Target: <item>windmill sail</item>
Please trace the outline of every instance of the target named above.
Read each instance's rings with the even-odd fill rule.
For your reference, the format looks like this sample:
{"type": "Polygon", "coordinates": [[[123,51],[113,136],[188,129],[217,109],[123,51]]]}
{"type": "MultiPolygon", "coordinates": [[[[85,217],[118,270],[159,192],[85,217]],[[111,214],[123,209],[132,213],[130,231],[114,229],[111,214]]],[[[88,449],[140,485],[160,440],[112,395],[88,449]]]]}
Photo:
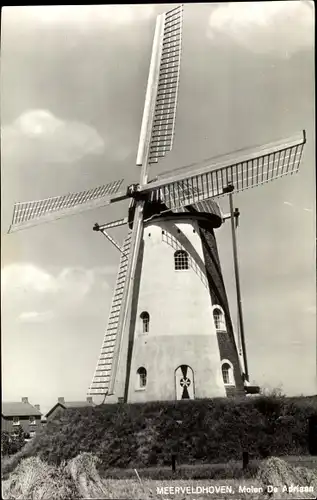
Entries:
{"type": "Polygon", "coordinates": [[[215,197],[223,196],[223,190],[230,184],[234,186],[236,192],[263,184],[283,176],[297,172],[300,165],[303,147],[306,141],[305,133],[303,132],[292,138],[252,149],[239,155],[227,155],[223,161],[212,162],[212,160],[208,161],[204,165],[194,168],[189,172],[187,166],[172,173],[169,173],[169,177],[163,176],[157,180],[145,186],[140,186],[140,192],[151,192],[151,199],[155,201],[162,200],[170,209],[175,209],[215,197]]]}
{"type": "Polygon", "coordinates": [[[158,16],[153,46],[145,104],[140,136],[140,140],[137,158],[137,165],[142,165],[147,162],[151,164],[156,163],[172,149],[173,144],[178,93],[181,57],[183,14],[183,6],[181,5],[170,11],[158,16]]]}
{"type": "Polygon", "coordinates": [[[88,395],[103,395],[107,393],[109,388],[110,376],[112,364],[119,318],[122,303],[123,291],[126,279],[128,259],[131,241],[131,234],[129,234],[126,239],[123,245],[118,274],[109,317],[106,331],[102,345],[101,351],[91,385],[88,391],[88,395]]]}
{"type": "MultiPolygon", "coordinates": [[[[170,11],[158,16],[156,25],[143,117],[137,159],[137,165],[141,166],[140,185],[147,182],[149,163],[155,163],[172,148],[176,112],[180,59],[183,8],[180,6],[170,11]]],[[[143,230],[143,214],[144,200],[136,201],[129,255],[127,265],[126,278],[119,317],[112,363],[108,393],[112,396],[116,391],[119,398],[125,395],[117,393],[123,388],[114,389],[118,370],[122,344],[124,340],[124,334],[126,334],[133,291],[133,278],[139,254],[143,230]]]]}
{"type": "Polygon", "coordinates": [[[176,112],[178,93],[181,56],[182,28],[183,20],[183,6],[180,6],[165,14],[164,34],[162,44],[162,52],[160,66],[160,71],[154,117],[150,144],[149,159],[149,163],[157,163],[160,157],[164,157],[166,153],[172,149],[174,136],[176,112]]]}
{"type": "Polygon", "coordinates": [[[12,222],[8,232],[12,232],[34,226],[38,224],[58,219],[91,209],[108,205],[111,201],[111,197],[119,191],[123,181],[122,179],[95,188],[80,192],[67,194],[63,196],[53,197],[41,200],[17,203],[14,206],[12,222]]]}

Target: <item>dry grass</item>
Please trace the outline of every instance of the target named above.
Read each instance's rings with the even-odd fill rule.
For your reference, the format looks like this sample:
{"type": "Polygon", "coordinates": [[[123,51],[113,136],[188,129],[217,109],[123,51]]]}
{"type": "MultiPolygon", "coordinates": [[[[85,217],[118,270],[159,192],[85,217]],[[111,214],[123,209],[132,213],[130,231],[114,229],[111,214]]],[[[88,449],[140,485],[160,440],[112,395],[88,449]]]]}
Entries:
{"type": "Polygon", "coordinates": [[[3,481],[3,498],[14,499],[31,499],[35,500],[46,499],[62,500],[66,499],[87,498],[108,498],[108,492],[102,483],[96,468],[98,460],[93,454],[83,453],[67,463],[65,462],[59,466],[49,465],[41,460],[39,457],[32,457],[22,460],[11,474],[8,480],[3,481]]]}
{"type": "Polygon", "coordinates": [[[77,490],[79,498],[107,498],[109,492],[102,482],[96,467],[99,461],[97,457],[92,454],[86,453],[82,453],[70,461],[69,461],[66,472],[70,474],[72,480],[74,485],[77,490]]]}
{"type": "Polygon", "coordinates": [[[51,499],[58,500],[84,498],[114,499],[118,498],[125,499],[136,498],[140,500],[189,500],[201,500],[212,496],[220,499],[263,500],[268,497],[266,490],[266,485],[272,485],[279,489],[272,498],[315,498],[317,491],[317,473],[302,467],[295,467],[278,458],[271,458],[262,464],[256,478],[248,480],[175,480],[144,480],[136,474],[135,479],[109,479],[101,480],[97,470],[98,459],[93,455],[88,453],[84,453],[79,455],[74,459],[57,467],[42,462],[38,457],[24,459],[11,474],[8,480],[3,482],[3,498],[12,499],[30,499],[37,500],[51,499]],[[282,490],[285,484],[289,486],[292,484],[300,486],[311,486],[315,488],[312,494],[291,493],[282,490]],[[229,492],[223,494],[215,489],[224,486],[229,487],[229,492]],[[262,488],[262,491],[243,491],[243,486],[250,488],[262,488]],[[199,491],[199,487],[209,488],[209,493],[205,494],[199,491]],[[196,488],[196,492],[187,492],[186,487],[196,488]],[[174,487],[174,490],[161,490],[166,487],[174,487]],[[175,487],[181,488],[176,492],[175,487]]]}
{"type": "Polygon", "coordinates": [[[33,457],[22,460],[15,470],[10,476],[9,479],[3,482],[3,498],[16,499],[32,499],[37,500],[47,498],[61,499],[76,498],[77,494],[76,488],[68,475],[66,474],[65,465],[58,467],[51,466],[42,461],[37,457],[33,457]]]}
{"type": "MultiPolygon", "coordinates": [[[[276,494],[280,498],[285,498],[290,497],[291,493],[292,485],[302,487],[312,487],[313,491],[310,496],[312,498],[316,498],[317,494],[317,471],[311,470],[304,467],[295,467],[280,458],[275,457],[271,457],[262,465],[261,465],[257,475],[257,479],[265,488],[270,485],[276,486],[277,490],[276,494]]],[[[295,490],[295,498],[309,498],[307,490],[302,492],[295,490]]]]}

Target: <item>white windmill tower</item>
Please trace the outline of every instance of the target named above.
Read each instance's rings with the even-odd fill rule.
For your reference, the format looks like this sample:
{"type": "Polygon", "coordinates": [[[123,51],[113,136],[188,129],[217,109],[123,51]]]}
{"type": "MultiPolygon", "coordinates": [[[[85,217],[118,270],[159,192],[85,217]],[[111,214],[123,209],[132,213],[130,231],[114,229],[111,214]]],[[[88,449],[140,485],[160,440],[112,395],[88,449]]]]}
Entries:
{"type": "Polygon", "coordinates": [[[128,217],[102,225],[95,224],[94,230],[102,232],[120,251],[120,265],[107,328],[89,394],[107,396],[107,402],[127,401],[133,402],[217,397],[248,393],[248,373],[239,280],[235,228],[239,213],[233,210],[232,193],[259,185],[297,171],[306,139],[304,131],[288,139],[164,173],[152,180],[148,180],[149,166],[156,163],[172,149],[175,121],[180,68],[183,7],[179,6],[161,15],[157,19],[137,159],[140,175],[139,183],[129,186],[127,190],[121,192],[122,179],[94,189],[49,199],[15,204],[10,232],[131,198],[128,217]],[[243,364],[238,353],[219,258],[214,230],[229,218],[231,222],[239,320],[238,324],[243,364]],[[128,233],[122,247],[109,235],[107,229],[128,224],[128,233]],[[224,216],[214,199],[229,194],[230,213],[224,216]]]}

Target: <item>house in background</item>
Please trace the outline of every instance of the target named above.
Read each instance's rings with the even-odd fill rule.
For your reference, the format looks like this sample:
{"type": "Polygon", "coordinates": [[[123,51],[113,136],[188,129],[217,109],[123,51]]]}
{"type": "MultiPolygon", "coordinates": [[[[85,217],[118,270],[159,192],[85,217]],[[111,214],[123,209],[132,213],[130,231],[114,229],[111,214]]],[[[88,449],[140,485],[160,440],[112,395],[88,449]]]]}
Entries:
{"type": "Polygon", "coordinates": [[[46,418],[47,422],[54,419],[58,417],[62,414],[65,409],[74,408],[90,407],[94,407],[95,405],[93,402],[92,397],[87,397],[85,401],[65,402],[64,397],[59,397],[57,402],[46,415],[46,418]]]}
{"type": "Polygon", "coordinates": [[[41,426],[41,419],[42,415],[40,411],[40,405],[31,405],[28,401],[28,397],[22,397],[22,402],[2,402],[2,430],[13,434],[15,430],[20,424],[25,433],[33,437],[41,426]]]}

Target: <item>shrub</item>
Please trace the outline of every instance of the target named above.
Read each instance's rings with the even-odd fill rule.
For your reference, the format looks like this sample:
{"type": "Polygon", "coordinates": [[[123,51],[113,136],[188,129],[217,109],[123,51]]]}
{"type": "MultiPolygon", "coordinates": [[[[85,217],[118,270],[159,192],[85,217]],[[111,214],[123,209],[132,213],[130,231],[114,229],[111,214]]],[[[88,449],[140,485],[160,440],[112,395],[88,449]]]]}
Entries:
{"type": "Polygon", "coordinates": [[[25,440],[26,436],[21,425],[20,425],[15,428],[14,432],[10,434],[9,432],[5,431],[1,431],[1,447],[2,455],[9,456],[18,452],[22,449],[25,444],[25,440]]]}
{"type": "Polygon", "coordinates": [[[7,456],[11,454],[12,446],[12,440],[10,435],[9,432],[5,431],[1,431],[1,453],[3,456],[7,456]]]}
{"type": "Polygon", "coordinates": [[[94,408],[83,408],[79,410],[66,409],[60,419],[48,422],[45,428],[30,442],[32,455],[36,455],[52,464],[58,465],[64,460],[69,460],[84,452],[93,452],[101,461],[99,467],[106,469],[110,468],[145,467],[155,464],[159,466],[170,465],[172,452],[177,454],[179,464],[206,463],[226,463],[230,460],[241,460],[243,451],[248,451],[251,458],[274,456],[308,454],[307,437],[309,416],[317,412],[317,398],[291,398],[275,395],[248,398],[202,400],[135,404],[102,405],[94,408]]]}

